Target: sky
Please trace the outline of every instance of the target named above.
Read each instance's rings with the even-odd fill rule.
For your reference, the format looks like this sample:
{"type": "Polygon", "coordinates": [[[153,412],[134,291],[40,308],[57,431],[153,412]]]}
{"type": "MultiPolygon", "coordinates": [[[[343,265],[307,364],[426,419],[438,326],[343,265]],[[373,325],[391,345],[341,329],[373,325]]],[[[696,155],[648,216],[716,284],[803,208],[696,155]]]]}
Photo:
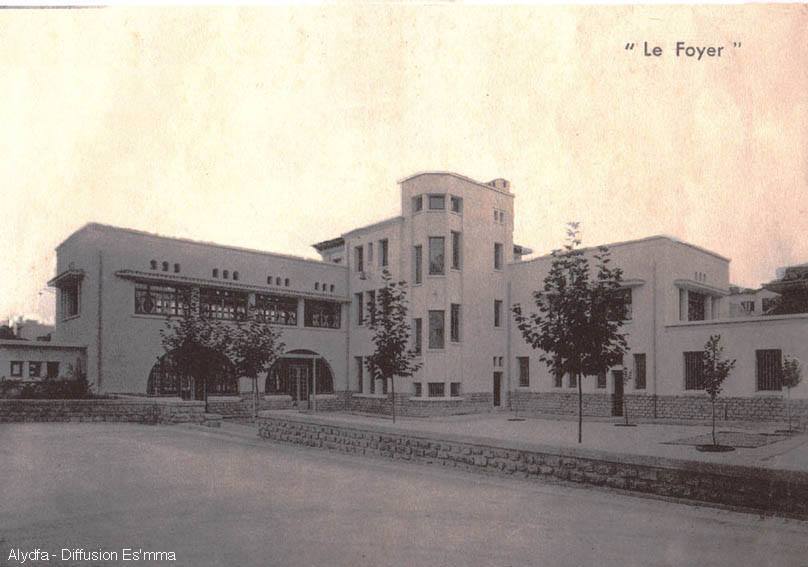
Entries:
{"type": "Polygon", "coordinates": [[[316,258],[311,244],[400,212],[397,180],[420,170],[449,170],[483,181],[499,177],[510,179],[515,197],[515,240],[543,254],[562,244],[566,221],[581,221],[585,246],[666,233],[731,258],[732,283],[755,287],[774,278],[775,268],[808,260],[808,5],[600,7],[345,4],[337,6],[218,8],[116,8],[65,10],[0,10],[0,217],[6,234],[0,247],[0,319],[21,314],[52,322],[54,295],[45,285],[55,272],[55,246],[89,221],[196,239],[316,258]],[[676,57],[675,42],[701,47],[723,46],[721,57],[676,57]]]}

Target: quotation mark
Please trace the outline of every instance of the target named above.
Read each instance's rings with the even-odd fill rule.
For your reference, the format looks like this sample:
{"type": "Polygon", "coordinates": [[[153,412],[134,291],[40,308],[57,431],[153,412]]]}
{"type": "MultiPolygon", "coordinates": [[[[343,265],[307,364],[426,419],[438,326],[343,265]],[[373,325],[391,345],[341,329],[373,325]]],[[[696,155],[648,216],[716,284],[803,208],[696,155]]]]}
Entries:
{"type": "Polygon", "coordinates": [[[635,46],[635,43],[627,43],[625,46],[625,50],[633,50],[635,46]]]}

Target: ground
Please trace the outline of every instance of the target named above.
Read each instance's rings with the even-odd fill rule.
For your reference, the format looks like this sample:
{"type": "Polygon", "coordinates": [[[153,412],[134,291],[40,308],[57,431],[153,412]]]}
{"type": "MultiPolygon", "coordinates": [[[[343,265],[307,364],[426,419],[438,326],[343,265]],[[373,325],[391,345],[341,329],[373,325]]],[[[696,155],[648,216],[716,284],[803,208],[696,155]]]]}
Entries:
{"type": "MultiPolygon", "coordinates": [[[[804,544],[808,539],[808,523],[687,505],[559,484],[521,481],[343,455],[261,441],[245,427],[242,435],[231,434],[236,425],[226,424],[225,432],[190,426],[156,426],[70,423],[66,424],[8,424],[0,428],[0,565],[18,565],[8,559],[9,548],[39,548],[58,553],[62,547],[113,550],[129,547],[176,552],[176,565],[347,566],[561,565],[638,566],[665,565],[805,565],[804,544]]],[[[48,565],[71,565],[53,560],[48,565]]]]}

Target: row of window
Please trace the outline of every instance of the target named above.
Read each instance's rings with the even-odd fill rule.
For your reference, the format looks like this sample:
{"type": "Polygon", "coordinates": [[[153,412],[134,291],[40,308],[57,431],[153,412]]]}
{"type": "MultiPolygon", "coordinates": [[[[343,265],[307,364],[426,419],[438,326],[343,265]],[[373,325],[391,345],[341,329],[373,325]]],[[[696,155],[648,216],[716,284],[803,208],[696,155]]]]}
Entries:
{"type": "MultiPolygon", "coordinates": [[[[633,354],[633,368],[634,390],[644,390],[646,387],[646,355],[642,353],[633,354]]],[[[530,357],[524,357],[517,357],[518,369],[519,373],[518,380],[519,387],[530,387],[530,357]]],[[[596,388],[605,389],[607,386],[607,377],[605,372],[597,376],[596,388]]],[[[557,388],[563,388],[563,375],[556,374],[553,378],[553,386],[557,388]]],[[[569,388],[577,388],[577,376],[568,373],[568,380],[567,384],[569,388]]],[[[622,380],[622,370],[613,371],[616,379],[622,380]]]]}
{"type": "Polygon", "coordinates": [[[505,211],[498,209],[494,209],[494,219],[495,223],[500,224],[505,224],[505,221],[506,215],[505,211]]]}
{"type": "MultiPolygon", "coordinates": [[[[57,378],[59,375],[59,362],[27,361],[28,369],[27,377],[32,378],[57,378]]],[[[24,376],[24,369],[25,361],[10,361],[10,377],[15,378],[20,378],[24,376]]]]}
{"type": "MultiPolygon", "coordinates": [[[[290,287],[290,278],[283,278],[283,279],[279,276],[274,276],[274,285],[279,286],[283,285],[285,287],[290,287]]],[[[268,285],[273,285],[273,276],[268,274],[266,281],[268,285]]]]}
{"type": "MultiPolygon", "coordinates": [[[[158,286],[148,284],[136,284],[135,289],[135,314],[177,316],[187,313],[189,308],[191,289],[186,287],[158,286]]],[[[211,319],[230,321],[244,319],[248,311],[248,294],[241,292],[208,288],[199,288],[199,306],[202,316],[211,319]]],[[[255,304],[253,310],[267,322],[281,325],[294,326],[298,325],[298,298],[264,294],[255,294],[255,304]]],[[[308,327],[341,329],[341,305],[335,302],[305,299],[304,304],[304,326],[308,327]]]]}
{"type": "MultiPolygon", "coordinates": [[[[161,266],[163,272],[169,272],[170,268],[170,264],[168,261],[164,261],[160,264],[158,264],[158,260],[152,259],[150,262],[150,266],[151,270],[157,270],[161,266]]],[[[173,273],[180,273],[181,267],[179,263],[173,263],[173,273]]]]}
{"type": "MultiPolygon", "coordinates": [[[[755,351],[756,361],[755,374],[756,391],[780,391],[782,387],[782,351],[778,349],[762,349],[755,351]]],[[[704,371],[703,367],[704,351],[699,351],[683,352],[684,360],[684,383],[685,390],[704,390],[704,371]]]]}
{"type": "MultiPolygon", "coordinates": [[[[231,275],[229,270],[221,270],[221,279],[230,279],[231,275]]],[[[218,268],[214,268],[212,271],[212,277],[218,279],[220,276],[220,272],[218,268]]],[[[240,279],[240,275],[238,271],[232,271],[232,280],[237,281],[240,279]]]]}
{"type": "Polygon", "coordinates": [[[335,291],[335,284],[328,284],[319,282],[315,282],[314,287],[315,291],[329,292],[332,293],[335,291]]]}
{"type": "MultiPolygon", "coordinates": [[[[424,207],[424,201],[426,196],[426,203],[429,210],[446,210],[446,199],[447,195],[443,194],[428,194],[426,195],[419,195],[412,197],[412,212],[414,213],[422,211],[424,207]]],[[[449,194],[450,210],[455,213],[462,214],[463,210],[463,198],[449,194]]]]}
{"type": "MultiPolygon", "coordinates": [[[[372,267],[374,260],[374,243],[370,242],[365,246],[361,245],[354,248],[355,272],[365,272],[365,248],[367,248],[367,265],[372,267]]],[[[389,262],[389,243],[388,239],[382,239],[377,242],[378,250],[378,266],[383,268],[388,266],[389,262]]]]}

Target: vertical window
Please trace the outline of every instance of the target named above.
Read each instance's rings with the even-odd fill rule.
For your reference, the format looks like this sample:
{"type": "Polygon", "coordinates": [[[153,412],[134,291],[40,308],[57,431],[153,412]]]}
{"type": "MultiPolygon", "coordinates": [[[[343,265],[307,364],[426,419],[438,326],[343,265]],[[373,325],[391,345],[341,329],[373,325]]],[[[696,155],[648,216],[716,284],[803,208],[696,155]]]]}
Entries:
{"type": "Polygon", "coordinates": [[[23,373],[23,361],[10,361],[10,377],[22,377],[23,373]]]}
{"type": "Polygon", "coordinates": [[[180,271],[180,264],[178,263],[174,263],[174,273],[179,273],[180,271]]]}
{"type": "Polygon", "coordinates": [[[451,267],[454,269],[461,269],[461,233],[453,231],[451,233],[452,255],[452,263],[451,267]]]}
{"type": "Polygon", "coordinates": [[[460,342],[460,328],[461,306],[458,304],[451,304],[450,319],[450,340],[453,342],[460,342]]]}
{"type": "Polygon", "coordinates": [[[575,374],[569,373],[568,376],[568,387],[573,388],[577,387],[577,377],[575,374]]]}
{"type": "Polygon", "coordinates": [[[459,397],[460,395],[460,391],[461,383],[459,382],[453,382],[451,383],[450,384],[450,396],[453,397],[459,397]]]}
{"type": "Polygon", "coordinates": [[[703,369],[704,351],[693,351],[691,352],[684,352],[685,382],[685,390],[704,390],[703,369]]]}
{"type": "Polygon", "coordinates": [[[494,243],[494,270],[501,270],[503,266],[503,245],[500,243],[494,243]]]}
{"type": "Polygon", "coordinates": [[[445,195],[429,195],[428,199],[429,209],[432,210],[445,210],[445,195]]]}
{"type": "Polygon", "coordinates": [[[319,291],[319,282],[315,282],[315,285],[314,286],[316,291],[319,291]]]}
{"type": "Polygon", "coordinates": [[[445,345],[445,314],[443,310],[431,310],[429,313],[429,349],[443,349],[445,345]]]}
{"type": "Polygon", "coordinates": [[[328,301],[319,301],[306,299],[304,302],[304,326],[314,328],[324,328],[337,329],[341,328],[341,307],[339,303],[328,301]]]}
{"type": "Polygon", "coordinates": [[[554,372],[553,377],[553,383],[554,387],[559,388],[563,387],[563,373],[559,372],[554,372]]]}
{"type": "Polygon", "coordinates": [[[436,382],[429,382],[428,385],[428,397],[445,397],[445,384],[441,382],[440,383],[436,382]]]}
{"type": "Polygon", "coordinates": [[[223,279],[229,279],[229,271],[227,270],[223,270],[222,275],[223,279]]]}
{"type": "Polygon", "coordinates": [[[388,251],[389,253],[388,239],[384,239],[379,241],[379,263],[382,268],[388,266],[388,251]]]}
{"type": "Polygon", "coordinates": [[[46,377],[51,379],[59,377],[59,362],[46,362],[46,377]]]}
{"type": "Polygon", "coordinates": [[[607,376],[606,372],[601,372],[597,374],[597,388],[600,389],[605,389],[607,386],[607,376]]]}
{"type": "Polygon", "coordinates": [[[266,281],[267,285],[272,285],[273,279],[273,277],[271,276],[267,276],[266,281]]]}
{"type": "Polygon", "coordinates": [[[234,271],[233,274],[233,280],[238,281],[239,279],[239,273],[238,271],[234,271]]]}
{"type": "Polygon", "coordinates": [[[414,345],[413,349],[416,354],[421,354],[422,350],[422,319],[420,318],[413,319],[414,327],[414,345]]]}
{"type": "Polygon", "coordinates": [[[462,214],[462,205],[463,201],[462,198],[455,196],[451,196],[450,203],[451,201],[451,211],[459,214],[462,214]]]}
{"type": "Polygon", "coordinates": [[[768,349],[764,350],[756,350],[756,385],[758,391],[778,391],[782,389],[782,353],[780,349],[768,349]]]}
{"type": "Polygon", "coordinates": [[[65,319],[79,315],[80,309],[80,281],[76,280],[73,280],[64,284],[60,289],[60,293],[62,313],[62,318],[65,319]]]}
{"type": "Polygon", "coordinates": [[[646,355],[643,353],[633,355],[634,361],[634,367],[635,389],[641,390],[646,388],[646,355]]]}
{"type": "Polygon", "coordinates": [[[358,245],[355,249],[355,271],[360,272],[364,272],[364,266],[363,247],[358,245]]]}
{"type": "Polygon", "coordinates": [[[706,296],[702,294],[690,291],[687,291],[687,295],[688,321],[701,321],[705,320],[705,302],[706,296]]]}
{"type": "Polygon", "coordinates": [[[355,368],[357,384],[357,390],[360,394],[364,391],[363,376],[364,372],[363,363],[363,358],[360,356],[355,356],[355,368]]]}
{"type": "Polygon", "coordinates": [[[151,260],[150,262],[150,266],[152,270],[156,270],[158,267],[158,262],[155,260],[151,260]]]}
{"type": "Polygon", "coordinates": [[[275,281],[275,285],[278,286],[282,285],[281,284],[281,279],[280,277],[276,277],[275,281]]]}
{"type": "Polygon", "coordinates": [[[502,300],[494,300],[494,327],[502,327],[502,300]]]}
{"type": "Polygon", "coordinates": [[[42,371],[42,362],[36,361],[28,361],[28,370],[29,368],[28,376],[33,378],[37,378],[41,377],[42,371]]]}
{"type": "Polygon", "coordinates": [[[167,261],[163,261],[162,264],[162,271],[167,272],[169,271],[169,264],[167,261]]]}
{"type": "Polygon", "coordinates": [[[422,283],[422,245],[418,245],[414,246],[413,255],[413,280],[416,285],[422,283]]]}
{"type": "Polygon", "coordinates": [[[530,357],[518,357],[519,371],[519,387],[529,387],[530,383],[530,374],[529,367],[530,357]]]}
{"type": "Polygon", "coordinates": [[[376,312],[377,308],[376,303],[376,292],[372,290],[367,292],[368,312],[369,320],[371,325],[375,323],[376,319],[376,312]]]}
{"type": "Polygon", "coordinates": [[[610,318],[612,320],[620,320],[627,321],[632,319],[632,292],[631,288],[621,288],[614,291],[614,303],[611,307],[610,318]]]}
{"type": "Polygon", "coordinates": [[[284,286],[289,288],[290,282],[289,278],[286,278],[284,282],[284,286]]]}
{"type": "Polygon", "coordinates": [[[374,249],[372,241],[371,243],[368,243],[367,248],[367,257],[368,263],[371,267],[372,266],[374,254],[374,249]]]}
{"type": "Polygon", "coordinates": [[[364,317],[363,294],[360,292],[354,294],[354,299],[356,318],[356,325],[361,327],[364,323],[364,317]]]}
{"type": "Polygon", "coordinates": [[[423,196],[419,195],[412,198],[412,209],[413,213],[421,211],[423,208],[423,196]]]}
{"type": "Polygon", "coordinates": [[[445,273],[444,257],[445,253],[445,237],[429,237],[429,275],[444,275],[445,273]]]}
{"type": "Polygon", "coordinates": [[[418,382],[414,382],[416,383],[413,383],[413,393],[414,397],[422,397],[423,393],[422,387],[422,383],[418,382]]]}

